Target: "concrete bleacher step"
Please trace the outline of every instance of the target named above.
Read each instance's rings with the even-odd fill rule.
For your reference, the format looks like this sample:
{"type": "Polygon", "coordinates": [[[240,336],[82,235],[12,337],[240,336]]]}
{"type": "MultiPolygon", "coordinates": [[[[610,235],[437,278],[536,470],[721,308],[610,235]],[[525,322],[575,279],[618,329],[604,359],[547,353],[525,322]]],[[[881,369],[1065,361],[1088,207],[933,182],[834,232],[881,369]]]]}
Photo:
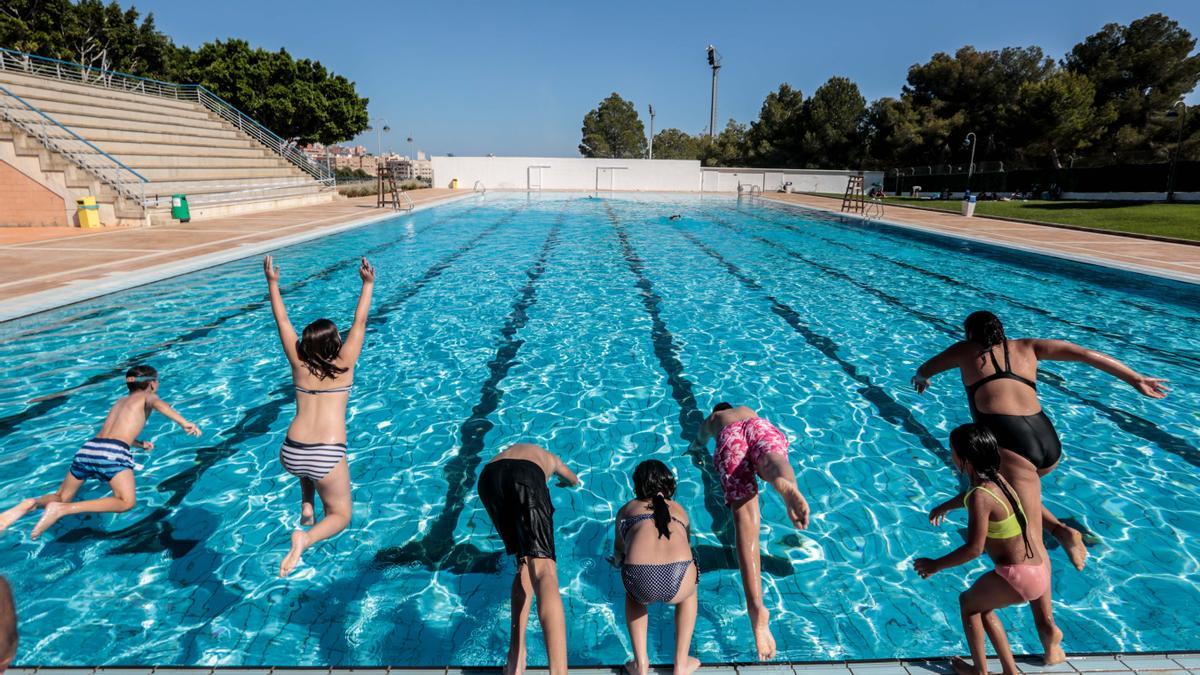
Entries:
{"type": "Polygon", "coordinates": [[[122,161],[132,168],[139,169],[198,168],[228,168],[232,169],[243,168],[262,168],[295,167],[275,156],[269,156],[264,153],[257,153],[244,156],[221,154],[186,156],[180,155],[177,146],[173,148],[173,152],[157,154],[133,154],[119,153],[106,146],[106,150],[121,155],[122,161]]]}
{"type": "Polygon", "coordinates": [[[297,177],[293,171],[281,166],[259,167],[246,167],[238,168],[226,166],[213,168],[139,168],[138,172],[153,183],[166,182],[220,180],[229,180],[297,177]]]}
{"type": "Polygon", "coordinates": [[[209,138],[218,138],[233,139],[241,137],[240,131],[210,120],[204,124],[187,122],[147,122],[100,116],[89,110],[85,112],[58,113],[53,116],[59,123],[87,137],[81,130],[99,129],[176,134],[209,138]]]}
{"type": "MultiPolygon", "coordinates": [[[[217,138],[209,136],[197,136],[189,134],[177,134],[120,129],[95,128],[79,128],[71,129],[108,152],[107,143],[114,142],[138,145],[145,144],[157,144],[167,146],[179,146],[180,152],[190,152],[193,147],[260,149],[266,149],[261,144],[246,136],[238,137],[217,138]]],[[[64,132],[49,135],[69,136],[64,132]]]]}
{"type": "Polygon", "coordinates": [[[148,109],[144,106],[135,110],[91,103],[64,102],[41,97],[25,97],[25,100],[56,119],[62,115],[76,114],[112,120],[119,120],[144,123],[175,125],[199,128],[222,129],[223,124],[204,111],[184,111],[172,109],[167,111],[148,109]]]}
{"type": "Polygon", "coordinates": [[[18,85],[25,84],[38,89],[46,89],[81,94],[97,100],[106,99],[137,102],[157,108],[174,108],[184,110],[191,110],[195,104],[195,100],[178,100],[171,98],[109,88],[100,86],[25,74],[7,70],[0,70],[0,85],[10,89],[9,83],[18,85]]]}
{"type": "Polygon", "coordinates": [[[144,96],[136,100],[113,99],[65,91],[51,90],[18,83],[5,83],[0,73],[0,86],[4,86],[16,95],[46,111],[61,111],[62,107],[74,105],[86,109],[95,108],[200,120],[210,119],[210,112],[197,102],[184,102],[184,107],[163,107],[150,104],[144,96]]]}

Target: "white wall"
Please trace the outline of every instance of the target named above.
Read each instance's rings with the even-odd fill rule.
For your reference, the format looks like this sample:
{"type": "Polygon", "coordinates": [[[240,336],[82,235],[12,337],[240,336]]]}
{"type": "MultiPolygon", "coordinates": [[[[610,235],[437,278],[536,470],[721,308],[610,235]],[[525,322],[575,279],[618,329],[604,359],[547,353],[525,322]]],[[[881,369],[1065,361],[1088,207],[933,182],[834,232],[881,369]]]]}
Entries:
{"type": "MultiPolygon", "coordinates": [[[[819,170],[724,168],[703,168],[696,160],[633,160],[527,157],[433,157],[433,186],[448,187],[453,179],[457,179],[459,189],[471,190],[478,180],[488,189],[536,189],[539,175],[541,189],[577,190],[586,191],[603,190],[713,192],[737,193],[739,184],[746,188],[753,184],[766,193],[777,191],[788,181],[792,192],[843,193],[849,176],[856,172],[845,170],[819,170]]],[[[868,189],[872,183],[883,181],[883,172],[865,172],[865,183],[868,189]]]]}
{"type": "Polygon", "coordinates": [[[610,189],[606,181],[611,176],[613,190],[664,191],[681,191],[694,192],[700,189],[699,162],[694,160],[656,160],[520,157],[433,157],[433,186],[446,188],[457,177],[459,189],[472,189],[476,181],[481,181],[487,189],[530,189],[530,167],[540,167],[541,189],[583,190],[610,189]],[[598,187],[598,180],[604,183],[598,187]]]}

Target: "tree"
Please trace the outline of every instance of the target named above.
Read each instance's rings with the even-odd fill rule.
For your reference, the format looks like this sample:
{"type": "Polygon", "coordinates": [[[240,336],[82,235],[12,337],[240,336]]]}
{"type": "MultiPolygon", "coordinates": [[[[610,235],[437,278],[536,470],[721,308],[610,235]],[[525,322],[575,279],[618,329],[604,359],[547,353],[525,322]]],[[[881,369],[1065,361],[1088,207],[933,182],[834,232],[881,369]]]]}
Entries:
{"type": "Polygon", "coordinates": [[[866,103],[855,83],[844,77],[832,77],[818,88],[804,106],[801,148],[807,165],[816,168],[846,168],[854,160],[862,158],[861,148],[863,140],[860,127],[866,112],[866,103]]]}
{"type": "Polygon", "coordinates": [[[700,146],[700,158],[704,166],[746,166],[748,162],[747,158],[748,150],[748,131],[745,125],[737,123],[735,119],[730,119],[725,128],[718,136],[711,140],[706,136],[702,140],[700,146]]]}
{"type": "Polygon", "coordinates": [[[1095,88],[1087,77],[1070,71],[1058,71],[1042,81],[1024,83],[1018,93],[1018,106],[1026,135],[1021,144],[1024,152],[1051,157],[1056,165],[1068,155],[1089,148],[1104,132],[1106,127],[1117,115],[1111,103],[1098,110],[1095,104],[1095,88]]]}
{"type": "Polygon", "coordinates": [[[680,159],[695,160],[700,158],[700,143],[699,139],[676,128],[668,128],[659,131],[654,137],[653,141],[654,157],[658,159],[680,159]]]}
{"type": "Polygon", "coordinates": [[[1174,137],[1158,118],[1200,82],[1200,55],[1191,55],[1197,42],[1186,29],[1164,15],[1156,13],[1133,21],[1127,27],[1112,22],[1073,48],[1063,61],[1063,66],[1073,72],[1087,77],[1095,87],[1097,106],[1112,105],[1116,116],[1107,124],[1103,138],[1108,150],[1119,151],[1173,143],[1174,137]]]}
{"type": "Polygon", "coordinates": [[[777,90],[768,94],[761,107],[758,120],[751,123],[747,136],[749,160],[756,166],[791,167],[800,165],[804,101],[802,91],[792,88],[786,83],[782,83],[777,90]]]}
{"type": "Polygon", "coordinates": [[[582,138],[579,148],[580,153],[587,157],[620,158],[645,158],[647,153],[645,130],[633,102],[625,100],[615,92],[599,103],[597,108],[590,111],[584,117],[582,127],[582,138]]]}

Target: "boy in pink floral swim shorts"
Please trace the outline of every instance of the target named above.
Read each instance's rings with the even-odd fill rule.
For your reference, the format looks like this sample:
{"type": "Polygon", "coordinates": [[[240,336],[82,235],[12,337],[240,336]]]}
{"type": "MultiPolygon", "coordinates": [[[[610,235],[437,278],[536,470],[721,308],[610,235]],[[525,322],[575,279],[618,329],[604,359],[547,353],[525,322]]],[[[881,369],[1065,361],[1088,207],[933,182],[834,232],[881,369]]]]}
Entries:
{"type": "Polygon", "coordinates": [[[769,629],[769,616],[763,600],[761,577],[761,558],[759,548],[761,516],[758,497],[758,477],[767,482],[783,498],[789,518],[798,529],[806,529],[809,518],[809,507],[797,484],[795,474],[787,459],[788,440],[783,433],[749,408],[722,402],[716,405],[699,430],[695,443],[704,446],[714,436],[717,442],[714,460],[727,505],[732,509],[736,533],[736,547],[749,616],[752,623],[759,661],[774,658],[776,651],[775,641],[769,629]]]}

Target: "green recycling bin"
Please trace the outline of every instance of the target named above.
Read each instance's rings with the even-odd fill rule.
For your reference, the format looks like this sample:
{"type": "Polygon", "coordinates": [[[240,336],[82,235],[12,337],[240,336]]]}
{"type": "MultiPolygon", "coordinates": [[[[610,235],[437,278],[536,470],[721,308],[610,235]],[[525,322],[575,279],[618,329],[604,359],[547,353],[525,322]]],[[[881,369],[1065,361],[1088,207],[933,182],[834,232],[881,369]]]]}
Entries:
{"type": "Polygon", "coordinates": [[[190,210],[188,205],[187,196],[184,194],[177,194],[172,196],[171,209],[171,213],[172,217],[185,223],[190,221],[190,210]]]}

